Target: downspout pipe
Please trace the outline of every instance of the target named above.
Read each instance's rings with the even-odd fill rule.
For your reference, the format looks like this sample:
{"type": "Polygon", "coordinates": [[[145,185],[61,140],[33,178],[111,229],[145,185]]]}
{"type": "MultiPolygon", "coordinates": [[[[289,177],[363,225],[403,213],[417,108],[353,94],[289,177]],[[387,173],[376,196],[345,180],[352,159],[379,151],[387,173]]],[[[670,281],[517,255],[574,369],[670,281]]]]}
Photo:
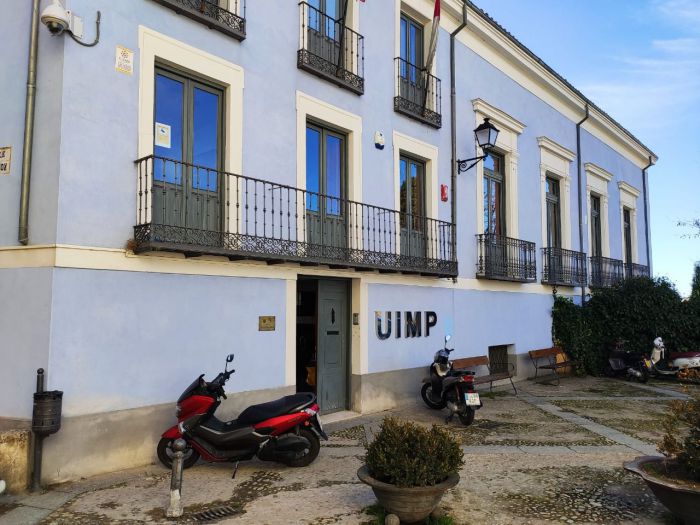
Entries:
{"type": "MultiPolygon", "coordinates": [[[[463,1],[462,6],[462,22],[450,35],[450,97],[451,149],[451,183],[450,187],[451,219],[452,226],[451,231],[452,257],[456,262],[457,256],[457,239],[456,192],[457,178],[456,129],[456,103],[455,38],[460,31],[466,27],[467,23],[467,5],[463,1]]],[[[456,276],[453,280],[456,282],[456,276]]]]}
{"type": "Polygon", "coordinates": [[[36,86],[40,6],[40,0],[33,0],[31,22],[29,49],[28,67],[23,145],[21,185],[19,215],[18,240],[22,245],[27,245],[29,241],[28,221],[29,217],[29,201],[31,169],[35,113],[36,86]]]}
{"type": "Polygon", "coordinates": [[[648,174],[648,169],[654,164],[652,156],[648,156],[648,165],[645,166],[642,171],[643,197],[645,228],[645,237],[646,257],[647,265],[651,274],[652,267],[650,257],[650,236],[649,231],[648,208],[647,180],[648,174]]]}
{"type": "MultiPolygon", "coordinates": [[[[586,102],[585,109],[585,115],[583,119],[576,124],[577,166],[578,198],[578,215],[579,237],[579,251],[583,252],[583,231],[582,190],[582,165],[583,167],[581,152],[581,126],[589,117],[589,106],[586,102]]],[[[585,286],[581,286],[581,304],[585,303],[585,286]]]]}

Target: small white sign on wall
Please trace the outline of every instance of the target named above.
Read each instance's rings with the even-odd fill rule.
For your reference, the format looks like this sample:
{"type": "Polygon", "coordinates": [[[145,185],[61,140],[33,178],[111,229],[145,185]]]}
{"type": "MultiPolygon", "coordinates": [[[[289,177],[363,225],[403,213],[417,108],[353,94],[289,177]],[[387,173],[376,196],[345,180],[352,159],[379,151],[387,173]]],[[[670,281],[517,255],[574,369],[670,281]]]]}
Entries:
{"type": "Polygon", "coordinates": [[[5,147],[0,147],[0,176],[8,175],[10,174],[12,147],[9,146],[5,147]]]}
{"type": "Polygon", "coordinates": [[[127,74],[132,74],[133,70],[134,52],[129,49],[122,46],[117,46],[116,49],[115,70],[127,74]]]}
{"type": "Polygon", "coordinates": [[[171,148],[171,126],[166,124],[155,122],[155,145],[166,148],[171,148]]]}

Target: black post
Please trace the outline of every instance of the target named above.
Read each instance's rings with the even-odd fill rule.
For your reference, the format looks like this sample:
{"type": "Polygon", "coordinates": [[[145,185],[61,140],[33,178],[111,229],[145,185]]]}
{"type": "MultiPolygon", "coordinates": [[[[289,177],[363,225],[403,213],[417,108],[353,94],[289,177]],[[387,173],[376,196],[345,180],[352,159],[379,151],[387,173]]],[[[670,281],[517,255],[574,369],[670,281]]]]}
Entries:
{"type": "MultiPolygon", "coordinates": [[[[43,442],[45,435],[34,431],[33,464],[31,491],[37,491],[41,490],[41,471],[43,448],[43,442]]],[[[37,371],[36,388],[37,393],[44,393],[44,369],[40,367],[37,371]]]]}

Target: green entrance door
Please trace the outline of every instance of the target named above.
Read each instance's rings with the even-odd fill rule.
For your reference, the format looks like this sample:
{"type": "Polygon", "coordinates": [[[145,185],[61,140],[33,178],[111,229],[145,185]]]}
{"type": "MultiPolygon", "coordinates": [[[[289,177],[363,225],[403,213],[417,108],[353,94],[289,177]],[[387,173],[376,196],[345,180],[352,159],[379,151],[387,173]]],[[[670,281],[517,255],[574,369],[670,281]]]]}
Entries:
{"type": "Polygon", "coordinates": [[[347,282],[338,280],[318,280],[318,347],[317,356],[318,376],[317,395],[322,412],[327,413],[343,410],[347,407],[347,368],[348,364],[347,353],[348,299],[347,282]]]}

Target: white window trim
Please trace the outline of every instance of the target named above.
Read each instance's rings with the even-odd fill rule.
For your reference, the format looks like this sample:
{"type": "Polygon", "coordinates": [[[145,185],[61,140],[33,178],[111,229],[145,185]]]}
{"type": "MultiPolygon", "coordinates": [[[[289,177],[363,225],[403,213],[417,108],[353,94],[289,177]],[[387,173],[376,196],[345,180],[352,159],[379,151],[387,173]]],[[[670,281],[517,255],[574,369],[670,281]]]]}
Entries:
{"type": "Polygon", "coordinates": [[[244,71],[242,67],[143,26],[139,26],[139,118],[138,151],[139,157],[153,154],[153,113],[155,94],[155,71],[156,59],[161,59],[203,76],[209,77],[225,87],[225,113],[224,122],[226,142],[225,147],[225,171],[242,174],[243,101],[244,71]]]}
{"type": "MultiPolygon", "coordinates": [[[[309,119],[326,124],[343,132],[346,136],[347,174],[347,192],[346,199],[357,202],[363,202],[362,189],[362,121],[361,117],[297,90],[296,94],[297,126],[297,163],[296,186],[301,190],[306,190],[306,127],[309,119]]],[[[298,231],[305,231],[303,203],[298,203],[299,208],[298,213],[298,231]]]]}
{"type": "MultiPolygon", "coordinates": [[[[156,60],[160,59],[213,80],[224,87],[224,119],[223,126],[225,131],[224,158],[224,171],[242,174],[243,144],[243,106],[244,68],[143,26],[139,26],[139,93],[138,116],[138,158],[154,154],[153,122],[155,93],[156,60]]],[[[237,217],[231,216],[229,227],[235,227],[237,217]]],[[[146,191],[150,191],[152,181],[147,180],[146,191]]]]}
{"type": "Polygon", "coordinates": [[[394,209],[400,212],[400,154],[404,153],[417,158],[425,163],[425,193],[426,217],[437,220],[438,210],[438,147],[401,133],[394,131],[392,138],[394,169],[394,209]]]}
{"type": "Polygon", "coordinates": [[[640,195],[640,191],[626,182],[618,182],[620,205],[620,217],[622,248],[622,258],[625,263],[638,263],[639,260],[638,255],[637,218],[637,199],[640,195]],[[624,233],[624,208],[630,209],[630,222],[632,261],[626,261],[626,255],[624,233]]]}
{"type": "Polygon", "coordinates": [[[591,200],[591,194],[599,196],[601,201],[601,251],[603,257],[610,257],[609,229],[608,218],[608,183],[613,179],[613,175],[602,168],[592,163],[585,163],[584,168],[585,168],[587,185],[587,211],[588,233],[588,253],[591,254],[592,225],[590,220],[591,200]]]}
{"type": "Polygon", "coordinates": [[[570,193],[571,180],[570,171],[571,162],[576,158],[576,154],[546,137],[538,137],[538,142],[540,149],[540,166],[542,210],[542,246],[547,248],[547,223],[546,180],[548,176],[560,181],[560,204],[561,236],[562,248],[571,250],[571,226],[570,193]]]}
{"type": "Polygon", "coordinates": [[[347,199],[362,202],[362,121],[361,117],[297,90],[296,95],[297,126],[297,188],[306,190],[306,126],[309,119],[321,122],[340,130],[346,135],[347,147],[347,199]]]}
{"type": "MultiPolygon", "coordinates": [[[[487,116],[499,130],[495,151],[500,154],[504,155],[504,159],[506,203],[506,233],[508,237],[518,238],[519,233],[518,212],[518,160],[519,156],[517,143],[518,137],[523,131],[526,126],[506,113],[481,99],[471,100],[475,114],[475,122],[478,127],[487,116]]],[[[478,233],[484,233],[483,182],[483,162],[479,162],[476,167],[476,195],[477,229],[478,233]]]]}

